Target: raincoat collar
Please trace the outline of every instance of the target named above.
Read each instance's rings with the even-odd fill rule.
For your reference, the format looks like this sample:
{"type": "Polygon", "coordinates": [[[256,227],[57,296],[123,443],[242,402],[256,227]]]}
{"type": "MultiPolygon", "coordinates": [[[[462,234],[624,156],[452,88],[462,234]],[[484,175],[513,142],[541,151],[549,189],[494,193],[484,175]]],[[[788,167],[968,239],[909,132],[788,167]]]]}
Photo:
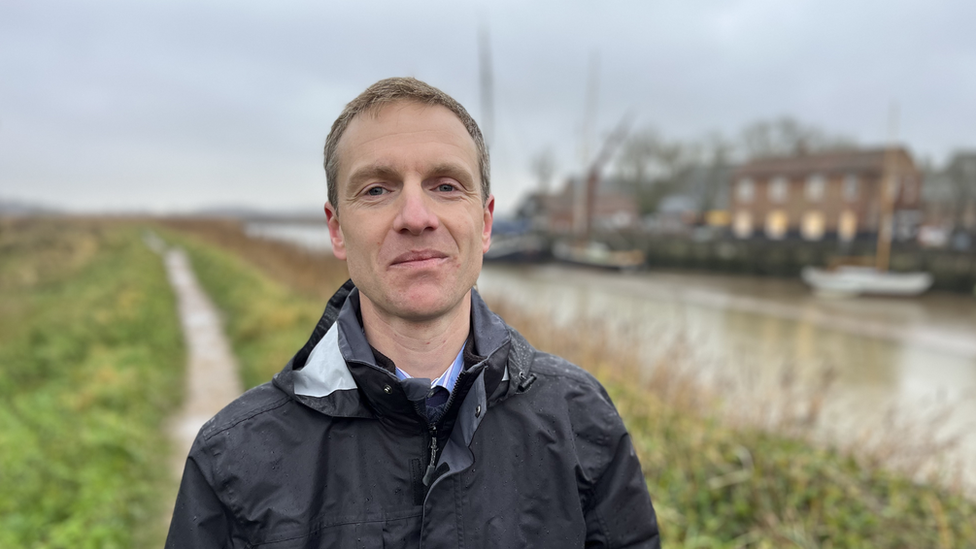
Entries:
{"type": "MultiPolygon", "coordinates": [[[[345,283],[329,301],[309,340],[274,379],[275,385],[306,405],[328,415],[340,417],[386,417],[409,423],[422,423],[414,405],[407,398],[399,381],[389,368],[378,364],[364,334],[360,321],[358,292],[351,280],[345,283]]],[[[490,311],[476,290],[471,291],[471,336],[465,350],[465,374],[461,379],[467,383],[460,396],[464,394],[476,380],[484,386],[479,394],[507,395],[502,382],[508,380],[509,344],[512,340],[510,330],[501,318],[490,311]]],[[[518,371],[527,361],[519,360],[518,371]]]]}

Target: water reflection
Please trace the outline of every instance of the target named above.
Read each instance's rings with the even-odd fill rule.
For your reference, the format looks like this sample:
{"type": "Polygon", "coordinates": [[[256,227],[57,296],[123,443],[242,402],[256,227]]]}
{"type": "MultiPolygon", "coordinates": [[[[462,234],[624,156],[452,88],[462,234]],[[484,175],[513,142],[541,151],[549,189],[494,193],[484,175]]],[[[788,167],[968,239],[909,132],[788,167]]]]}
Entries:
{"type": "Polygon", "coordinates": [[[265,222],[250,222],[245,225],[245,232],[248,236],[296,244],[306,249],[319,252],[331,250],[331,243],[327,226],[324,220],[316,223],[275,222],[271,221],[265,222]]]}
{"type": "MultiPolygon", "coordinates": [[[[832,436],[857,437],[886,427],[886,414],[895,409],[905,418],[925,418],[941,406],[952,404],[954,413],[941,425],[946,432],[969,432],[976,417],[976,305],[968,296],[934,294],[915,299],[878,299],[825,300],[814,296],[797,281],[680,273],[643,273],[623,274],[553,265],[535,266],[508,266],[486,265],[478,287],[485,295],[496,295],[538,310],[549,311],[557,322],[566,323],[583,320],[604,322],[612,331],[625,331],[639,340],[649,364],[678,337],[690,342],[703,373],[730,379],[748,392],[771,390],[788,370],[802,383],[812,384],[829,367],[837,376],[828,400],[824,421],[832,436]]],[[[976,442],[969,436],[958,449],[959,459],[966,458],[970,483],[976,481],[976,442]]]]}

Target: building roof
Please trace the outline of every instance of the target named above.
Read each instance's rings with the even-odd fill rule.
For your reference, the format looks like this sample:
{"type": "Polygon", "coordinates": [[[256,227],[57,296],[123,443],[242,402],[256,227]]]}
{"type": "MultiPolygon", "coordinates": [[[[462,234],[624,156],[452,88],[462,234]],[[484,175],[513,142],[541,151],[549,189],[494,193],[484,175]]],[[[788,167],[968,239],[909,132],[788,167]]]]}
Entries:
{"type": "MultiPolygon", "coordinates": [[[[817,153],[809,153],[791,156],[752,159],[734,171],[737,177],[746,176],[797,175],[815,173],[841,173],[881,171],[884,165],[887,149],[882,148],[864,149],[833,151],[817,153]]],[[[897,146],[894,151],[901,156],[908,157],[907,149],[897,146]]]]}

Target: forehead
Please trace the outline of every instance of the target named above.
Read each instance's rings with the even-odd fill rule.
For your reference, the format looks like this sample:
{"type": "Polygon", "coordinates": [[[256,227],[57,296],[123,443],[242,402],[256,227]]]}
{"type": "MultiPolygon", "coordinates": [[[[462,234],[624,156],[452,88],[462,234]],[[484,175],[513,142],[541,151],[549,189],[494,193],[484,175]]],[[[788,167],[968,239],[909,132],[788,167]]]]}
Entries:
{"type": "Polygon", "coordinates": [[[425,163],[461,163],[471,168],[474,176],[478,175],[478,153],[474,141],[461,121],[452,111],[440,105],[426,105],[409,101],[401,101],[382,106],[374,111],[361,113],[351,121],[338,142],[336,152],[339,161],[338,180],[343,181],[354,171],[367,165],[378,164],[399,169],[422,168],[425,163]]]}

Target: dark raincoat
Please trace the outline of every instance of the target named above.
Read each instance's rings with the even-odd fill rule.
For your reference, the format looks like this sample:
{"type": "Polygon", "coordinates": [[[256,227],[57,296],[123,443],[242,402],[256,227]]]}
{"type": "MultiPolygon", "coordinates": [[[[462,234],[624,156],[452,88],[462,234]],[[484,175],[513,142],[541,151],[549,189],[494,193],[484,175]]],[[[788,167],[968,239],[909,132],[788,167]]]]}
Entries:
{"type": "Polygon", "coordinates": [[[369,348],[358,319],[358,291],[348,282],[330,301],[310,340],[272,381],[248,391],[203,426],[188,455],[166,548],[490,548],[659,547],[658,526],[639,464],[626,430],[603,388],[590,374],[558,357],[539,352],[487,308],[476,292],[472,292],[472,332],[464,351],[465,365],[442,417],[429,421],[423,397],[395,377],[391,362],[369,348]]]}

